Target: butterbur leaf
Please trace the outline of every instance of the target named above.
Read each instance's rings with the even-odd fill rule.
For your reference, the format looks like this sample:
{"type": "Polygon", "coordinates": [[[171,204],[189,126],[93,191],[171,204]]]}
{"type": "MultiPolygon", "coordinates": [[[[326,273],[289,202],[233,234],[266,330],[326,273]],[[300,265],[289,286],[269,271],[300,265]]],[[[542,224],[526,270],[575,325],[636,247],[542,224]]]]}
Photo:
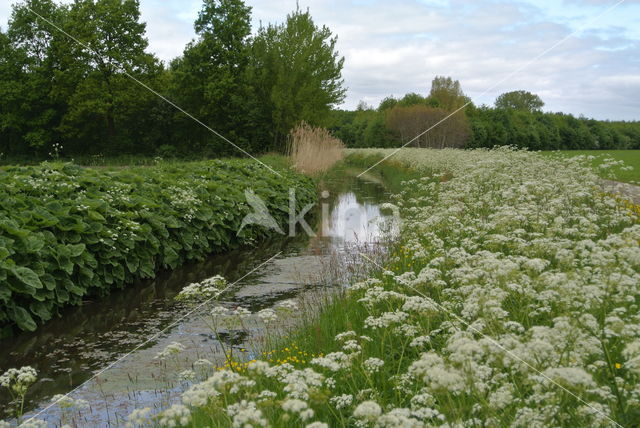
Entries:
{"type": "Polygon", "coordinates": [[[20,329],[28,331],[35,331],[37,327],[36,323],[31,316],[28,311],[21,307],[16,305],[8,308],[8,314],[11,319],[17,324],[20,329]]]}
{"type": "Polygon", "coordinates": [[[78,244],[74,245],[66,245],[69,250],[69,256],[72,257],[79,257],[84,252],[86,248],[84,244],[78,244]]]}
{"type": "Polygon", "coordinates": [[[26,267],[17,266],[12,269],[12,273],[19,281],[28,286],[34,289],[39,289],[44,287],[38,276],[34,271],[26,267]]]}
{"type": "Polygon", "coordinates": [[[48,305],[42,302],[35,302],[31,303],[29,307],[32,313],[36,315],[43,321],[48,321],[52,315],[48,305]]]}
{"type": "Polygon", "coordinates": [[[89,210],[87,214],[88,214],[89,219],[96,221],[103,222],[106,220],[99,212],[91,210],[89,210]]]}
{"type": "Polygon", "coordinates": [[[26,249],[28,252],[33,253],[40,251],[43,247],[45,243],[44,239],[36,235],[29,235],[25,240],[25,245],[26,249]]]}

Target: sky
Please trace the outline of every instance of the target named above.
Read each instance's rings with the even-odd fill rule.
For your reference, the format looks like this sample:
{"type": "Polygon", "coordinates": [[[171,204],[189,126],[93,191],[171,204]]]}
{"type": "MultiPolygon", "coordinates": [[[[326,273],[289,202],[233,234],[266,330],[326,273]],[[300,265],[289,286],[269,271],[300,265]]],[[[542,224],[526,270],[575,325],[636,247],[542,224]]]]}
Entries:
{"type": "MultiPolygon", "coordinates": [[[[565,112],[599,119],[620,120],[640,120],[640,0],[423,0],[297,0],[301,9],[308,8],[317,24],[328,26],[338,38],[338,50],[345,59],[343,75],[348,92],[342,108],[355,108],[361,100],[376,107],[383,98],[391,95],[399,97],[408,92],[428,94],[433,76],[445,75],[459,80],[465,93],[478,105],[492,104],[499,94],[513,90],[526,90],[538,94],[546,104],[544,110],[565,112]]],[[[140,0],[142,17],[147,24],[149,50],[165,61],[180,55],[184,47],[194,36],[193,23],[201,4],[201,0],[140,0]]],[[[254,32],[260,24],[282,22],[296,6],[296,0],[245,0],[252,9],[254,32]]],[[[0,0],[0,24],[4,29],[10,16],[12,0],[0,0]]]]}

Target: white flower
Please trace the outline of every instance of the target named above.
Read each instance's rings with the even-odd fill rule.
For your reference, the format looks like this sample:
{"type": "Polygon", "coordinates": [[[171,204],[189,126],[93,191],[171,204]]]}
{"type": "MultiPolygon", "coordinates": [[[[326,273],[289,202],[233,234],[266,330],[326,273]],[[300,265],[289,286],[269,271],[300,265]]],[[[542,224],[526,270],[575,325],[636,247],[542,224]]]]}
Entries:
{"type": "Polygon", "coordinates": [[[337,409],[341,409],[347,407],[351,405],[353,401],[353,396],[349,394],[345,394],[341,395],[330,398],[330,403],[334,405],[337,409]]]}
{"type": "Polygon", "coordinates": [[[172,428],[186,425],[190,422],[191,418],[191,414],[188,408],[182,405],[178,404],[173,404],[171,407],[161,412],[155,417],[159,426],[164,427],[172,428]]]}
{"type": "Polygon", "coordinates": [[[277,321],[278,317],[276,313],[273,309],[267,308],[257,312],[257,316],[266,324],[268,324],[277,321]]]}
{"type": "Polygon", "coordinates": [[[352,353],[361,351],[362,348],[356,340],[349,340],[344,343],[342,350],[343,349],[345,352],[352,353]]]}
{"type": "Polygon", "coordinates": [[[137,426],[142,426],[147,425],[150,419],[150,416],[152,409],[148,407],[145,408],[132,410],[132,413],[128,416],[127,421],[126,428],[133,428],[137,426]]]}
{"type": "Polygon", "coordinates": [[[211,299],[218,296],[222,290],[226,287],[226,280],[218,275],[198,283],[194,283],[190,284],[181,290],[179,294],[174,298],[178,301],[202,301],[211,299]]]}
{"type": "Polygon", "coordinates": [[[164,359],[170,356],[176,355],[182,352],[187,349],[183,345],[177,342],[172,342],[164,348],[161,352],[157,353],[154,359],[164,359]]]}
{"type": "Polygon", "coordinates": [[[306,425],[306,427],[304,428],[329,428],[329,426],[328,424],[321,422],[317,421],[306,425]]]}
{"type": "Polygon", "coordinates": [[[351,366],[351,358],[346,354],[342,352],[333,352],[335,353],[330,353],[323,357],[316,357],[311,360],[311,364],[317,365],[328,369],[335,372],[347,368],[351,366]]]}
{"type": "Polygon", "coordinates": [[[19,395],[24,395],[28,389],[37,379],[37,371],[32,367],[28,366],[24,366],[19,369],[12,368],[8,370],[0,376],[0,385],[9,388],[19,395]]]}
{"type": "Polygon", "coordinates": [[[261,401],[269,400],[273,399],[277,397],[277,393],[267,390],[262,390],[258,396],[258,400],[261,401]]]}
{"type": "Polygon", "coordinates": [[[404,322],[408,317],[408,313],[397,310],[396,311],[383,313],[380,317],[375,317],[371,316],[366,319],[364,323],[366,327],[373,328],[371,329],[385,328],[393,324],[404,322]]]}
{"type": "Polygon", "coordinates": [[[52,397],[51,401],[62,409],[68,409],[72,408],[81,409],[88,408],[89,404],[86,400],[80,399],[74,399],[67,395],[57,394],[52,397]]]}
{"type": "Polygon", "coordinates": [[[364,361],[364,365],[365,369],[368,373],[377,373],[384,364],[384,361],[380,359],[376,358],[368,358],[368,359],[364,361]]]}
{"type": "Polygon", "coordinates": [[[335,340],[339,342],[342,342],[349,339],[355,338],[357,335],[357,333],[353,331],[348,331],[340,333],[339,334],[335,336],[335,340]]]}
{"type": "Polygon", "coordinates": [[[382,414],[382,410],[380,406],[376,402],[372,401],[364,401],[357,406],[354,411],[353,416],[358,419],[362,419],[370,421],[374,421],[382,414]]]}
{"type": "Polygon", "coordinates": [[[298,310],[299,306],[296,300],[290,299],[278,303],[275,307],[277,311],[285,312],[286,313],[290,313],[295,311],[298,310]]]}
{"type": "Polygon", "coordinates": [[[297,399],[288,399],[282,403],[282,409],[287,412],[296,413],[299,415],[302,420],[307,420],[314,416],[314,410],[310,409],[306,401],[301,400],[297,399]]]}
{"type": "Polygon", "coordinates": [[[196,373],[192,370],[183,370],[185,371],[180,372],[178,376],[180,380],[189,381],[195,381],[196,377],[196,373]]]}
{"type": "Polygon", "coordinates": [[[263,416],[261,411],[256,407],[256,403],[243,400],[237,403],[229,405],[226,410],[228,415],[232,418],[232,423],[233,427],[259,426],[264,427],[268,426],[268,422],[263,416]]]}
{"type": "Polygon", "coordinates": [[[259,360],[249,362],[247,368],[250,371],[261,374],[265,373],[270,367],[269,363],[265,361],[259,360]]]}
{"type": "Polygon", "coordinates": [[[17,428],[48,428],[48,424],[46,421],[38,419],[28,419],[20,424],[17,428]]]}

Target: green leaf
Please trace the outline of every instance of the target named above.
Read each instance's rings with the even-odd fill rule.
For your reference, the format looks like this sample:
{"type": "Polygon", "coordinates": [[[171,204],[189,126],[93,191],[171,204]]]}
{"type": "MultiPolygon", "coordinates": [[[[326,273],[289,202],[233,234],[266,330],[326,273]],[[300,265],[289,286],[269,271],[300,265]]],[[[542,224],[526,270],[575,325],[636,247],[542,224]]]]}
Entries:
{"type": "Polygon", "coordinates": [[[88,214],[89,219],[96,221],[103,222],[107,221],[106,220],[104,216],[98,212],[93,210],[89,210],[87,214],[88,214]]]}
{"type": "Polygon", "coordinates": [[[40,302],[35,302],[30,304],[29,308],[30,308],[31,312],[38,316],[42,321],[47,321],[51,318],[52,314],[49,307],[46,303],[40,302]]]}
{"type": "Polygon", "coordinates": [[[34,289],[40,289],[44,287],[38,276],[34,271],[26,267],[19,266],[12,268],[12,274],[22,283],[34,289]]]}
{"type": "Polygon", "coordinates": [[[44,239],[40,236],[32,234],[25,239],[25,244],[26,250],[30,253],[35,253],[39,251],[44,247],[45,243],[44,239]]]}
{"type": "Polygon", "coordinates": [[[69,257],[79,257],[84,252],[86,248],[85,244],[78,244],[74,245],[66,245],[69,250],[69,257]]]}
{"type": "Polygon", "coordinates": [[[35,331],[37,327],[36,323],[31,316],[28,311],[21,307],[16,305],[8,308],[8,314],[11,319],[17,324],[20,329],[28,331],[35,331]]]}

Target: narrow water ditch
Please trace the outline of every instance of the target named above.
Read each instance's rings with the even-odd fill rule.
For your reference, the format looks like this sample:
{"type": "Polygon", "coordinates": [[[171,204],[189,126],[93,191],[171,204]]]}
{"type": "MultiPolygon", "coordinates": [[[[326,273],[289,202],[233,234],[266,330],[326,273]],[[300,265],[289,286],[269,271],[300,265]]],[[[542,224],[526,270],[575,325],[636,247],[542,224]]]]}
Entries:
{"type": "MultiPolygon", "coordinates": [[[[296,238],[275,237],[257,247],[213,256],[200,263],[186,265],[173,271],[161,273],[156,279],[144,282],[75,308],[67,309],[61,318],[52,321],[34,333],[22,335],[0,344],[0,372],[12,367],[30,365],[38,369],[39,379],[29,392],[26,418],[35,415],[55,426],[60,424],[61,416],[58,406],[47,407],[51,396],[75,390],[70,396],[88,401],[91,406],[73,417],[78,426],[120,426],[133,408],[166,404],[185,388],[174,376],[202,357],[215,362],[224,361],[224,347],[247,353],[247,358],[255,358],[255,337],[231,331],[216,337],[199,312],[190,314],[192,308],[176,303],[174,297],[187,285],[217,275],[223,276],[231,283],[241,279],[221,300],[220,304],[228,308],[243,307],[253,312],[273,306],[284,300],[344,285],[352,270],[365,269],[356,261],[362,248],[379,246],[388,218],[380,212],[380,204],[387,201],[389,196],[382,182],[371,178],[355,178],[356,171],[341,169],[322,181],[319,189],[319,203],[316,209],[315,238],[300,232],[296,238]],[[168,345],[178,341],[185,349],[179,357],[163,365],[154,357],[168,345]],[[247,273],[271,258],[270,262],[246,277],[247,273]],[[150,339],[154,338],[132,354],[125,355],[150,339]],[[110,368],[92,380],[92,376],[106,367],[110,368]]],[[[1,395],[0,404],[7,417],[8,396],[1,395]]],[[[256,328],[254,335],[262,334],[256,328]]]]}

